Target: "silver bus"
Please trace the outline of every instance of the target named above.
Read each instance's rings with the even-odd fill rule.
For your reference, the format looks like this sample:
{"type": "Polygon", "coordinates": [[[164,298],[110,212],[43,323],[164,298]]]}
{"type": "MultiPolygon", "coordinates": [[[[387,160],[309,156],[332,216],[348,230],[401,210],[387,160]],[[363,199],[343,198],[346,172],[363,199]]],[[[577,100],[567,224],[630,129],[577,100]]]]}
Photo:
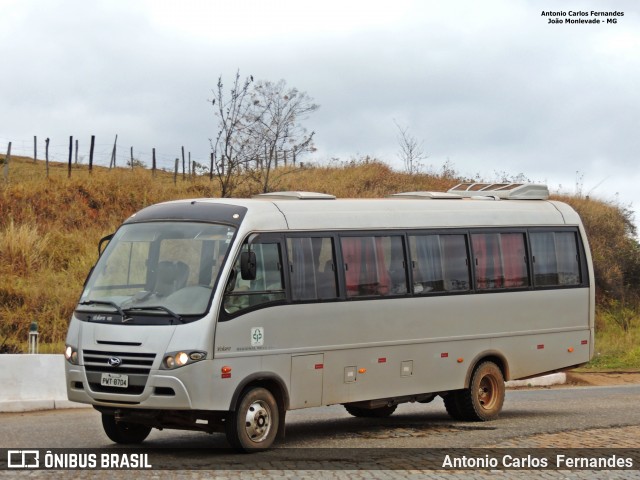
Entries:
{"type": "Polygon", "coordinates": [[[546,186],[529,184],[461,184],[446,192],[408,192],[381,199],[336,199],[330,195],[305,192],[284,192],[260,195],[251,199],[205,199],[174,201],[150,206],[133,215],[99,244],[100,257],[88,277],[70,323],[66,344],[66,380],[69,400],[93,405],[101,413],[104,430],[117,443],[141,443],[154,427],[225,433],[230,444],[240,451],[263,450],[284,436],[286,411],[341,403],[352,416],[387,417],[403,402],[429,402],[440,395],[451,418],[466,421],[487,421],[499,416],[505,396],[505,380],[521,379],[574,367],[590,361],[594,350],[594,285],[592,263],[585,232],[578,214],[565,203],[549,200],[546,186]]]}

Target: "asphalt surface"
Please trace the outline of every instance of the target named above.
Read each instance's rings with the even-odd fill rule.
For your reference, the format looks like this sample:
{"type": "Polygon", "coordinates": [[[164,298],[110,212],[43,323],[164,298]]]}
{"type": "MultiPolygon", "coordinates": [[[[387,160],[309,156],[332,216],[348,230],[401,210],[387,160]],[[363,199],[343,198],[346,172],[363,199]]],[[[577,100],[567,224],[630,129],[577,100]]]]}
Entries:
{"type": "MultiPolygon", "coordinates": [[[[608,387],[578,387],[508,391],[502,415],[495,422],[469,423],[453,421],[447,416],[440,398],[429,404],[402,404],[393,416],[385,419],[363,419],[350,417],[341,405],[288,412],[286,442],[269,452],[247,456],[229,452],[224,435],[176,431],[153,431],[142,447],[133,447],[130,452],[150,452],[156,470],[136,471],[135,476],[142,478],[172,477],[181,478],[387,478],[640,478],[638,461],[633,470],[588,469],[584,470],[505,469],[502,465],[495,469],[443,470],[434,467],[447,452],[463,455],[468,449],[498,458],[505,452],[541,455],[569,452],[563,449],[594,448],[603,455],[638,453],[640,442],[640,384],[608,387]]],[[[102,431],[99,414],[91,409],[70,410],[0,415],[0,448],[92,448],[102,452],[118,452],[102,431]]],[[[78,471],[68,472],[74,477],[128,478],[132,471],[78,471]]],[[[35,478],[46,478],[54,472],[39,470],[19,473],[35,478]]],[[[3,470],[0,475],[14,477],[19,472],[3,470]]]]}

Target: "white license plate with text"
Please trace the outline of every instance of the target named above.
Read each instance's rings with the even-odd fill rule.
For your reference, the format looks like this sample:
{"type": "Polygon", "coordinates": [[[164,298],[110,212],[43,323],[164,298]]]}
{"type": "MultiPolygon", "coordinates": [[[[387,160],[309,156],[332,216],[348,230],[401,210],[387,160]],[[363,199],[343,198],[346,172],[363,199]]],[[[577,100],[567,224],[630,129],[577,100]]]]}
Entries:
{"type": "Polygon", "coordinates": [[[101,373],[101,385],[106,387],[127,388],[128,386],[128,375],[107,373],[101,373]]]}

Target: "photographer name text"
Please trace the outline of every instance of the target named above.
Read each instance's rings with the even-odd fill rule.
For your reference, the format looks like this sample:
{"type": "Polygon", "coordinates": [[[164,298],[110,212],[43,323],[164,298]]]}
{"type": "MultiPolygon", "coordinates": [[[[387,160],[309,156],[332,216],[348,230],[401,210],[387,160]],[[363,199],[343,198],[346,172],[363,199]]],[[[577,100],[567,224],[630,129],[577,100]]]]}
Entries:
{"type": "Polygon", "coordinates": [[[541,15],[547,22],[547,24],[581,24],[585,25],[604,24],[616,24],[626,15],[621,11],[597,11],[591,10],[587,11],[577,10],[569,10],[567,11],[542,11],[541,15]]]}

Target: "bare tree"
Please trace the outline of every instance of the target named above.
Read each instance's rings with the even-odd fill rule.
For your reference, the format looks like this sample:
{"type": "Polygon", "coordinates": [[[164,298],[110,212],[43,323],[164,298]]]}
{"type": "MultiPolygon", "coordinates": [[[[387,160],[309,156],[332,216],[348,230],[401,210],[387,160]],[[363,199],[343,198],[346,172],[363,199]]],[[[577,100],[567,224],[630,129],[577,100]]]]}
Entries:
{"type": "Polygon", "coordinates": [[[255,154],[253,150],[255,146],[251,139],[250,133],[255,121],[250,121],[252,106],[250,102],[250,87],[253,81],[252,75],[241,82],[239,70],[227,98],[224,93],[224,87],[221,75],[218,80],[217,88],[214,92],[214,97],[211,101],[218,120],[219,129],[215,138],[210,140],[212,151],[212,173],[220,184],[222,197],[228,197],[232,195],[239,181],[239,174],[255,154]]]}
{"type": "Polygon", "coordinates": [[[218,78],[218,86],[211,101],[218,121],[218,132],[215,139],[211,139],[211,175],[218,179],[223,197],[231,196],[241,180],[249,176],[259,183],[262,192],[268,192],[273,172],[280,164],[286,164],[290,161],[294,166],[300,155],[314,150],[313,142],[314,132],[308,133],[301,122],[319,108],[307,94],[295,88],[288,88],[284,80],[277,82],[261,81],[254,83],[251,75],[242,82],[238,71],[227,99],[221,77],[218,78]],[[240,175],[245,172],[251,175],[240,175]]]}
{"type": "Polygon", "coordinates": [[[407,173],[412,174],[420,172],[422,168],[421,161],[428,158],[424,151],[424,146],[422,141],[418,141],[414,136],[408,133],[409,127],[402,127],[398,122],[394,120],[394,123],[398,129],[399,133],[397,139],[400,148],[398,155],[403,162],[407,173]]]}
{"type": "Polygon", "coordinates": [[[219,122],[219,128],[216,138],[210,140],[212,149],[211,172],[218,179],[223,197],[231,196],[243,176],[242,173],[247,173],[259,183],[262,192],[268,192],[273,170],[281,163],[287,164],[289,160],[295,165],[297,158],[304,153],[314,150],[313,142],[314,132],[308,133],[301,123],[311,113],[319,108],[306,93],[287,87],[284,80],[277,82],[261,81],[254,83],[251,75],[242,82],[238,71],[227,99],[220,76],[212,103],[219,122]]]}
{"type": "Polygon", "coordinates": [[[314,151],[313,140],[315,132],[308,132],[300,123],[319,108],[307,94],[295,88],[288,88],[284,79],[278,82],[260,81],[255,85],[251,94],[252,118],[256,121],[252,134],[259,153],[255,163],[255,171],[263,192],[268,192],[273,171],[280,165],[290,162],[294,165],[299,157],[306,152],[314,151]]]}

